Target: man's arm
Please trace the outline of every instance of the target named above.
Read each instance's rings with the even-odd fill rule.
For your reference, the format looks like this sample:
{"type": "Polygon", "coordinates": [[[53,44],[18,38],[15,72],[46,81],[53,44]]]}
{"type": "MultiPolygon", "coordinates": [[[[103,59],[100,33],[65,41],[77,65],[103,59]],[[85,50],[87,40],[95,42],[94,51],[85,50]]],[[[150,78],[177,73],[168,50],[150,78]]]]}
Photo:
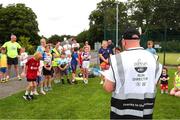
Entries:
{"type": "Polygon", "coordinates": [[[115,83],[105,78],[105,82],[103,86],[103,87],[105,90],[105,91],[109,92],[113,92],[115,89],[115,83]]]}

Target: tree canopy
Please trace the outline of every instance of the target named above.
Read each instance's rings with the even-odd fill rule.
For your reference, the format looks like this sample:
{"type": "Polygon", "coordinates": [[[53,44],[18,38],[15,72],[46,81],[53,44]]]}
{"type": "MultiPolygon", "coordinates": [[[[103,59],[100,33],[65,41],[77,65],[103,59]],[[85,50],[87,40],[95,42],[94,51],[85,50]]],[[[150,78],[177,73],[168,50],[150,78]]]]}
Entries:
{"type": "Polygon", "coordinates": [[[35,43],[36,43],[40,40],[36,40],[39,39],[38,33],[39,29],[38,26],[37,17],[35,13],[33,12],[31,8],[25,6],[25,4],[20,4],[21,3],[17,4],[11,4],[5,7],[4,8],[1,4],[0,7],[0,43],[4,43],[4,42],[9,40],[10,39],[10,35],[13,34],[17,35],[18,39],[21,36],[25,36],[30,38],[30,42],[35,43]]]}

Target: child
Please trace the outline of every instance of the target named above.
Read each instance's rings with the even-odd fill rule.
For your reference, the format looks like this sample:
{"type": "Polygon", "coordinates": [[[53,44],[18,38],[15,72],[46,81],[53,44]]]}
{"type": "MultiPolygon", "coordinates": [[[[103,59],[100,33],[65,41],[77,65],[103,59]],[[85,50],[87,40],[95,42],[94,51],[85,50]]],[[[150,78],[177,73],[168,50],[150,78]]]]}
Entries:
{"type": "Polygon", "coordinates": [[[45,78],[44,83],[44,90],[47,91],[52,90],[51,84],[52,80],[51,81],[52,73],[52,56],[50,52],[50,46],[46,45],[45,47],[45,51],[43,55],[44,64],[43,69],[43,74],[45,78]]]}
{"type": "Polygon", "coordinates": [[[8,81],[8,79],[6,79],[7,65],[7,59],[6,50],[3,46],[1,49],[0,58],[0,71],[2,76],[1,81],[3,83],[8,81]]]}
{"type": "MultiPolygon", "coordinates": [[[[66,55],[67,54],[63,53],[61,55],[61,59],[59,61],[58,66],[60,70],[61,77],[65,77],[63,76],[65,75],[68,83],[71,84],[71,83],[68,77],[68,69],[67,69],[69,65],[68,66],[68,62],[66,58],[65,59],[66,55]]],[[[65,79],[61,78],[62,84],[64,84],[64,80],[65,79]]]]}
{"type": "Polygon", "coordinates": [[[74,52],[72,54],[71,66],[72,70],[72,82],[75,83],[77,83],[75,81],[76,71],[78,62],[79,62],[78,58],[78,54],[77,51],[78,53],[78,48],[74,48],[74,52]]]}
{"type": "MultiPolygon", "coordinates": [[[[37,86],[40,86],[40,93],[44,95],[46,95],[46,91],[45,93],[43,86],[44,88],[44,83],[43,79],[42,70],[44,65],[43,61],[40,61],[40,65],[37,73],[37,77],[36,82],[37,82],[37,86]]],[[[34,92],[34,95],[39,95],[38,91],[37,93],[37,87],[34,92]]]]}
{"type": "Polygon", "coordinates": [[[83,75],[83,80],[85,84],[88,84],[88,71],[90,63],[90,61],[91,57],[89,51],[88,53],[89,49],[90,48],[86,47],[85,46],[84,51],[82,54],[82,59],[83,63],[82,61],[83,75]]]}
{"type": "Polygon", "coordinates": [[[174,95],[175,96],[180,97],[180,63],[178,66],[178,70],[179,71],[175,72],[174,84],[174,88],[172,88],[171,92],[170,90],[170,95],[174,95]]]}
{"type": "Polygon", "coordinates": [[[40,62],[40,58],[41,60],[42,56],[40,52],[36,52],[34,55],[34,57],[30,58],[27,62],[25,68],[24,66],[24,70],[21,75],[22,77],[25,76],[26,76],[28,83],[28,85],[26,89],[25,95],[22,97],[26,100],[32,100],[33,98],[33,93],[35,89],[36,85],[36,83],[37,73],[39,68],[40,62]]]}
{"type": "Polygon", "coordinates": [[[83,50],[84,49],[80,48],[78,54],[79,63],[79,67],[81,71],[81,73],[83,73],[82,64],[83,63],[82,56],[83,50]]]}
{"type": "Polygon", "coordinates": [[[147,42],[147,46],[148,48],[146,50],[153,54],[156,54],[156,50],[153,48],[154,44],[153,41],[149,41],[147,42]]]}
{"type": "Polygon", "coordinates": [[[169,77],[167,73],[168,72],[167,68],[164,67],[162,71],[162,73],[160,77],[160,81],[161,93],[162,95],[165,91],[166,94],[168,94],[168,83],[169,77]]]}
{"type": "Polygon", "coordinates": [[[66,59],[67,59],[68,63],[68,69],[67,67],[68,71],[68,74],[72,72],[71,66],[71,62],[72,58],[71,55],[68,55],[66,59]]]}
{"type": "Polygon", "coordinates": [[[25,51],[25,48],[21,48],[20,53],[20,65],[22,68],[23,71],[25,65],[27,61],[28,55],[25,51]]]}
{"type": "Polygon", "coordinates": [[[118,47],[116,47],[115,50],[115,54],[119,54],[121,51],[122,50],[118,47]]]}

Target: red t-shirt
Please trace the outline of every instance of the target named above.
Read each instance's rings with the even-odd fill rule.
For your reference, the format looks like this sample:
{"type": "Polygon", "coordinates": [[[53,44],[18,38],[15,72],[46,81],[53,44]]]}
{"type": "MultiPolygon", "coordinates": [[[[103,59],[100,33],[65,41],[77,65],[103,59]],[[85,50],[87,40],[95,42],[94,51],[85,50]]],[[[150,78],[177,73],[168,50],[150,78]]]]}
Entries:
{"type": "Polygon", "coordinates": [[[35,58],[31,58],[27,61],[26,65],[27,69],[27,74],[26,75],[27,79],[36,79],[37,78],[37,74],[40,63],[41,62],[34,59],[35,58]]]}

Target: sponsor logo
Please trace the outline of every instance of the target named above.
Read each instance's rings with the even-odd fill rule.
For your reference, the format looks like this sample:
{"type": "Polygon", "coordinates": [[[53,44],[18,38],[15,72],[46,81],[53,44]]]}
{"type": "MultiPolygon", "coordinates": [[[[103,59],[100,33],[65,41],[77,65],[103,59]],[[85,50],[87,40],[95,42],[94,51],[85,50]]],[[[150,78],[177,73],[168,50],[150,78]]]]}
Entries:
{"type": "Polygon", "coordinates": [[[140,59],[138,59],[138,61],[134,63],[134,67],[137,72],[140,73],[144,73],[147,69],[147,62],[144,62],[140,59]]]}

